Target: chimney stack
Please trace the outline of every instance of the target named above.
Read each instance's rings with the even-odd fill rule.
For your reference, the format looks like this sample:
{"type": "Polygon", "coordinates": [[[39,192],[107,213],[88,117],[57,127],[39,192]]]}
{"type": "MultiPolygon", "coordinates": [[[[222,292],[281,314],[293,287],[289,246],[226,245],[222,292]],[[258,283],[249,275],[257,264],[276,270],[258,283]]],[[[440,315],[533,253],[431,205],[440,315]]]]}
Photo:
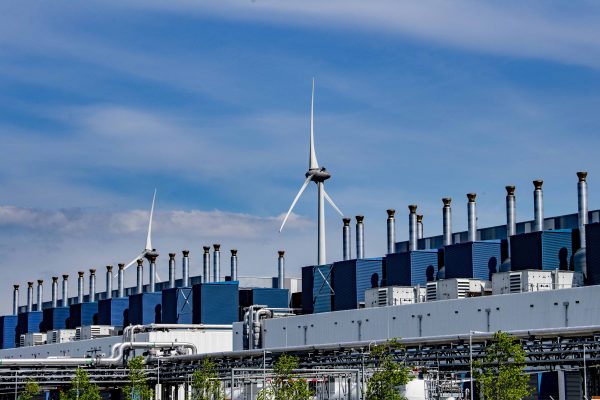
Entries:
{"type": "Polygon", "coordinates": [[[390,254],[395,252],[395,209],[388,209],[387,212],[388,217],[387,220],[387,253],[390,254]]]}
{"type": "Polygon", "coordinates": [[[33,282],[28,282],[27,301],[27,312],[32,312],[33,310],[33,282]]]}
{"type": "Polygon", "coordinates": [[[221,267],[220,258],[220,244],[213,244],[213,250],[214,248],[213,255],[213,282],[220,282],[221,277],[220,272],[220,265],[221,267]]]}
{"type": "Polygon", "coordinates": [[[423,226],[423,216],[422,214],[418,214],[417,217],[417,239],[423,239],[424,235],[423,226]]]}
{"type": "Polygon", "coordinates": [[[417,205],[408,205],[409,211],[409,251],[413,251],[417,250],[417,219],[416,215],[417,205]]]}
{"type": "Polygon", "coordinates": [[[155,255],[149,255],[148,259],[150,263],[149,272],[149,285],[148,292],[155,292],[156,288],[156,260],[157,256],[155,255]]]}
{"type": "Polygon", "coordinates": [[[169,263],[168,261],[169,269],[168,271],[169,275],[169,288],[174,288],[176,287],[175,264],[175,258],[176,254],[174,253],[169,253],[169,263]]]}
{"type": "Polygon", "coordinates": [[[137,263],[137,288],[136,293],[138,294],[143,293],[143,260],[138,258],[137,263]]]}
{"type": "Polygon", "coordinates": [[[63,307],[67,307],[69,306],[68,301],[68,279],[69,275],[63,273],[62,278],[63,276],[62,289],[62,293],[61,306],[63,307]]]}
{"type": "Polygon", "coordinates": [[[578,220],[580,239],[580,247],[576,252],[574,256],[574,270],[583,273],[585,280],[587,277],[586,242],[586,236],[585,227],[588,223],[588,205],[587,180],[587,172],[577,172],[578,180],[578,220]]]}
{"type": "Polygon", "coordinates": [[[534,231],[544,231],[543,223],[544,224],[543,199],[543,194],[542,190],[543,180],[534,180],[533,183],[535,188],[533,193],[534,195],[534,231]]]}
{"type": "Polygon", "coordinates": [[[356,253],[357,259],[362,259],[365,257],[364,252],[364,216],[360,215],[356,215],[356,253]]]}
{"type": "Polygon", "coordinates": [[[58,304],[58,280],[59,278],[55,276],[56,277],[52,277],[52,286],[51,290],[52,300],[52,308],[57,308],[58,304]]]}
{"type": "Polygon", "coordinates": [[[230,276],[232,281],[237,281],[238,279],[238,265],[237,250],[235,249],[231,249],[231,267],[230,276]]]}
{"type": "Polygon", "coordinates": [[[37,306],[36,310],[41,312],[42,311],[43,299],[43,280],[40,279],[36,281],[38,285],[37,288],[37,306]]]}
{"type": "Polygon", "coordinates": [[[118,275],[117,279],[118,289],[117,297],[121,298],[125,296],[124,289],[124,269],[125,265],[123,263],[119,263],[118,266],[118,275]]]}
{"type": "Polygon", "coordinates": [[[210,246],[203,246],[203,282],[207,283],[211,282],[210,265],[210,246]]]}
{"type": "Polygon", "coordinates": [[[349,218],[343,218],[343,260],[349,260],[351,257],[350,240],[351,242],[350,233],[350,225],[351,219],[349,218]]]}
{"type": "Polygon", "coordinates": [[[78,275],[78,302],[79,304],[83,303],[84,299],[84,272],[79,270],[78,275]]]}
{"type": "Polygon", "coordinates": [[[451,197],[447,197],[442,199],[443,203],[443,245],[448,246],[452,244],[452,228],[451,205],[451,197]]]}
{"type": "Polygon", "coordinates": [[[505,187],[507,193],[506,198],[507,235],[508,256],[502,263],[500,269],[501,272],[511,271],[511,255],[510,238],[516,234],[516,207],[515,186],[509,185],[505,187]]]}
{"type": "Polygon", "coordinates": [[[182,252],[183,256],[182,263],[182,287],[188,287],[190,286],[189,277],[189,250],[183,250],[182,252]]]}
{"type": "Polygon", "coordinates": [[[477,227],[476,204],[476,193],[467,193],[468,203],[468,241],[473,242],[477,240],[477,227]]]}
{"type": "Polygon", "coordinates": [[[13,315],[18,315],[19,301],[19,286],[20,285],[16,284],[14,285],[13,286],[13,315]]]}
{"type": "Polygon", "coordinates": [[[90,303],[96,301],[96,277],[95,272],[96,274],[96,269],[90,269],[89,284],[89,296],[88,300],[90,303]]]}
{"type": "Polygon", "coordinates": [[[280,289],[284,289],[285,287],[284,283],[285,275],[285,261],[284,256],[285,252],[283,250],[279,250],[281,251],[278,251],[278,288],[280,289]]]}
{"type": "Polygon", "coordinates": [[[111,299],[112,297],[112,290],[113,292],[112,285],[113,275],[112,270],[113,272],[113,266],[109,265],[110,266],[106,266],[106,294],[105,299],[111,299]]]}

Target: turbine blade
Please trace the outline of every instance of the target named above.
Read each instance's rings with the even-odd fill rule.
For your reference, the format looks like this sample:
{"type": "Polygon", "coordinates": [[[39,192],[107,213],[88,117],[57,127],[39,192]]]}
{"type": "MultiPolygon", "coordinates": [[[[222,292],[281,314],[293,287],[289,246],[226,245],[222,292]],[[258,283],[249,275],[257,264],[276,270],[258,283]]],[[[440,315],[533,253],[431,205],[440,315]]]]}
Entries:
{"type": "Polygon", "coordinates": [[[152,227],[153,215],[155,203],[156,191],[156,187],[154,192],[151,209],[149,222],[148,229],[146,246],[145,250],[149,251],[153,250],[152,244],[151,241],[151,235],[152,227]]]}
{"type": "Polygon", "coordinates": [[[327,193],[323,187],[323,189],[324,197],[337,212],[343,217],[344,215],[341,211],[336,205],[331,198],[327,193]]]}
{"type": "Polygon", "coordinates": [[[124,270],[126,270],[132,265],[137,262],[138,259],[143,259],[144,255],[145,257],[146,252],[144,250],[139,256],[135,257],[132,261],[125,265],[124,270]]]}
{"type": "Polygon", "coordinates": [[[314,143],[314,79],[313,77],[312,86],[311,106],[310,125],[310,139],[309,162],[309,170],[318,169],[319,167],[316,155],[314,143]]]}
{"type": "Polygon", "coordinates": [[[293,201],[287,213],[279,230],[279,232],[281,232],[288,218],[297,202],[302,194],[303,193],[310,182],[312,178],[312,176],[308,176],[310,177],[307,177],[296,196],[293,201]]]}

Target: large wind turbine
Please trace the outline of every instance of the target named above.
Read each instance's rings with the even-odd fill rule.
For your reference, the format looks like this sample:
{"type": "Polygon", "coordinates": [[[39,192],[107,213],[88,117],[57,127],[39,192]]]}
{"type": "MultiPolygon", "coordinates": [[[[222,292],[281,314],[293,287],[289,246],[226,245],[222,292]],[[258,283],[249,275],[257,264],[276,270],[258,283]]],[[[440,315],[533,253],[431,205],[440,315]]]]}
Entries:
{"type": "Polygon", "coordinates": [[[325,216],[324,203],[326,199],[338,213],[343,216],[343,214],[330,197],[325,190],[324,182],[331,177],[330,173],[326,171],[325,167],[320,167],[317,161],[314,143],[314,79],[313,77],[311,103],[310,128],[309,168],[305,175],[306,179],[300,189],[293,201],[284,219],[279,232],[281,232],[288,218],[299,199],[311,181],[316,183],[318,194],[318,265],[326,264],[325,216]]]}
{"type": "MultiPolygon", "coordinates": [[[[156,189],[155,189],[153,197],[148,226],[147,239],[145,248],[140,255],[135,258],[129,263],[124,267],[125,270],[135,263],[139,259],[145,258],[149,259],[152,256],[158,256],[158,254],[152,246],[151,236],[152,232],[152,227],[153,215],[155,203],[156,193],[156,189]]],[[[158,280],[158,273],[157,275],[157,282],[158,280]]]]}

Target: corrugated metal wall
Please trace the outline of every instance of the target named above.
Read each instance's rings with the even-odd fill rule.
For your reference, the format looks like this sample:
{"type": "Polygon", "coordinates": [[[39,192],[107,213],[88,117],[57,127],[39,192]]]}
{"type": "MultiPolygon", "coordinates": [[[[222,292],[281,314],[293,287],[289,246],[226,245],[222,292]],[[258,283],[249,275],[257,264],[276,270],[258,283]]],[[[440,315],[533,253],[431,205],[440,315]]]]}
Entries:
{"type": "MultiPolygon", "coordinates": [[[[383,277],[383,258],[369,258],[367,259],[362,259],[356,260],[356,299],[358,303],[365,301],[365,291],[368,289],[381,286],[383,277]]],[[[335,285],[333,290],[337,290],[335,285]]]]}
{"type": "Polygon", "coordinates": [[[399,253],[389,254],[386,256],[385,271],[385,275],[384,279],[387,286],[411,286],[410,254],[406,252],[399,253]]]}
{"type": "Polygon", "coordinates": [[[70,307],[58,307],[56,308],[49,308],[43,310],[43,319],[41,328],[43,332],[50,330],[62,329],[66,329],[68,325],[68,321],[70,316],[70,307]]]}
{"type": "Polygon", "coordinates": [[[313,276],[313,303],[314,313],[328,312],[332,310],[332,294],[331,287],[332,275],[332,266],[330,263],[329,265],[315,266],[313,276]]]}
{"type": "Polygon", "coordinates": [[[313,303],[313,291],[314,277],[313,273],[315,268],[311,266],[302,267],[302,300],[301,298],[302,306],[302,310],[303,314],[312,314],[314,310],[313,303]]]}
{"type": "Polygon", "coordinates": [[[193,323],[193,292],[191,287],[186,288],[173,288],[162,290],[162,323],[174,323],[189,324],[193,323]]]}
{"type": "Polygon", "coordinates": [[[85,326],[94,325],[98,324],[98,305],[97,301],[92,303],[84,303],[74,304],[70,306],[69,328],[74,329],[77,327],[85,326]]]}
{"type": "Polygon", "coordinates": [[[511,270],[516,271],[530,269],[541,269],[542,261],[542,251],[541,232],[532,232],[515,235],[510,238],[511,260],[511,270]]]}
{"type": "Polygon", "coordinates": [[[541,236],[542,240],[542,262],[541,269],[548,270],[553,270],[557,269],[564,270],[570,270],[571,258],[573,245],[572,240],[572,230],[555,230],[553,231],[544,231],[541,236]]]}
{"type": "Polygon", "coordinates": [[[101,325],[109,325],[123,327],[129,325],[129,297],[125,297],[121,298],[104,299],[98,302],[98,323],[101,325]]]}
{"type": "Polygon", "coordinates": [[[590,285],[596,285],[600,284],[600,223],[586,224],[586,252],[587,274],[587,280],[590,285]]]}
{"type": "Polygon", "coordinates": [[[238,289],[238,281],[226,282],[204,283],[193,286],[193,323],[212,324],[230,324],[238,320],[238,304],[239,300],[238,289]]]}
{"type": "Polygon", "coordinates": [[[438,250],[422,250],[418,251],[414,251],[410,253],[410,286],[419,285],[425,286],[427,282],[435,280],[438,270],[438,250]]]}
{"type": "Polygon", "coordinates": [[[252,288],[253,296],[253,300],[254,304],[266,305],[270,307],[277,308],[285,308],[289,307],[289,289],[269,288],[252,288]]]}
{"type": "Polygon", "coordinates": [[[478,279],[491,280],[492,274],[498,272],[501,262],[501,243],[498,239],[497,241],[480,241],[472,243],[472,259],[473,263],[472,270],[472,277],[478,279]]]}
{"type": "Polygon", "coordinates": [[[148,292],[146,293],[142,293],[129,296],[129,319],[131,324],[140,324],[161,323],[162,319],[162,292],[148,292]]]}
{"type": "Polygon", "coordinates": [[[18,316],[9,315],[7,316],[0,316],[0,348],[4,349],[15,348],[18,320],[18,316]]]}
{"type": "MultiPolygon", "coordinates": [[[[356,309],[358,305],[357,302],[357,260],[347,260],[334,263],[332,266],[332,270],[330,283],[334,289],[334,292],[331,305],[332,309],[336,311],[352,309],[356,309]]],[[[328,291],[329,287],[325,286],[323,289],[328,291]]]]}
{"type": "Polygon", "coordinates": [[[17,336],[18,337],[23,334],[30,333],[36,333],[40,332],[43,315],[41,311],[31,311],[33,312],[22,313],[18,315],[17,336]]]}
{"type": "Polygon", "coordinates": [[[473,250],[471,241],[465,243],[455,244],[445,247],[444,253],[445,275],[445,279],[462,278],[473,278],[473,250]]]}

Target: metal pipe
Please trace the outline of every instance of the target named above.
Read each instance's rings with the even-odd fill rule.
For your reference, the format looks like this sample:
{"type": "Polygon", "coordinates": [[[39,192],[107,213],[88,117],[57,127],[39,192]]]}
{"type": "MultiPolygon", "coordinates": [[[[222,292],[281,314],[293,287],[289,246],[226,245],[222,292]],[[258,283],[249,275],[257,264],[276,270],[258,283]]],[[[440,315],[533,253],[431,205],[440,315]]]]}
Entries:
{"type": "Polygon", "coordinates": [[[390,254],[395,252],[395,209],[388,209],[387,212],[388,217],[387,220],[387,253],[390,254]]]}
{"type": "Polygon", "coordinates": [[[219,282],[221,279],[220,269],[221,265],[220,258],[220,244],[213,244],[213,250],[214,248],[213,255],[213,282],[219,282]]]}
{"type": "Polygon", "coordinates": [[[43,280],[40,279],[36,281],[38,285],[37,288],[37,306],[36,310],[38,311],[42,311],[43,299],[43,280]]]}
{"type": "Polygon", "coordinates": [[[106,292],[105,299],[111,299],[112,297],[112,291],[113,291],[112,287],[113,275],[112,270],[113,272],[113,266],[109,265],[107,266],[106,267],[106,292]]]}
{"type": "Polygon", "coordinates": [[[138,258],[137,263],[137,286],[136,293],[138,294],[143,293],[143,260],[138,258]]]}
{"type": "Polygon", "coordinates": [[[62,296],[61,303],[62,307],[67,307],[69,306],[68,301],[68,279],[69,275],[67,274],[63,274],[62,277],[63,277],[62,288],[62,296]]]}
{"type": "Polygon", "coordinates": [[[343,218],[343,253],[343,260],[349,260],[351,257],[351,253],[350,242],[351,240],[350,235],[350,225],[351,219],[349,218],[343,218]]]}
{"type": "Polygon", "coordinates": [[[168,265],[169,265],[168,269],[169,279],[169,288],[175,288],[175,279],[176,281],[175,272],[175,258],[176,254],[174,253],[169,253],[169,260],[168,265]]]}
{"type": "Polygon", "coordinates": [[[96,269],[90,269],[89,284],[89,291],[88,302],[95,302],[96,300],[96,277],[95,272],[96,274],[96,269]]]}
{"type": "Polygon", "coordinates": [[[33,310],[33,282],[28,282],[27,297],[27,312],[32,312],[33,310]]]}
{"type": "Polygon", "coordinates": [[[189,287],[189,250],[183,250],[182,252],[183,256],[182,263],[182,287],[189,287]]]}
{"type": "Polygon", "coordinates": [[[203,246],[203,252],[204,250],[203,257],[203,282],[206,283],[211,282],[210,265],[210,246],[203,246]]]}
{"type": "Polygon", "coordinates": [[[534,231],[543,231],[544,229],[543,224],[544,220],[543,203],[543,194],[542,190],[543,180],[533,180],[534,188],[534,193],[533,191],[534,199],[534,231]]]}
{"type": "Polygon", "coordinates": [[[423,224],[423,216],[422,214],[418,214],[417,217],[417,239],[423,239],[424,235],[423,224]]]}
{"type": "Polygon", "coordinates": [[[416,215],[417,205],[408,205],[409,211],[409,251],[413,251],[417,250],[417,219],[416,215]]]}
{"type": "Polygon", "coordinates": [[[281,250],[279,251],[278,252],[278,288],[280,289],[284,289],[285,287],[284,281],[285,275],[285,261],[284,257],[285,251],[281,250]]]}
{"type": "Polygon", "coordinates": [[[13,315],[18,315],[19,301],[19,286],[20,285],[16,284],[14,285],[13,286],[13,315]]]}
{"type": "Polygon", "coordinates": [[[448,246],[452,244],[452,228],[451,205],[451,197],[447,197],[442,199],[443,203],[443,245],[448,246]]]}
{"type": "Polygon", "coordinates": [[[52,308],[56,308],[58,305],[58,280],[59,278],[55,276],[56,277],[52,277],[51,297],[52,303],[52,308]]]}
{"type": "Polygon", "coordinates": [[[581,240],[580,248],[586,248],[586,238],[585,227],[588,223],[588,201],[587,178],[587,172],[578,172],[577,175],[579,179],[577,187],[578,189],[578,218],[580,237],[580,242],[581,240]]]}
{"type": "Polygon", "coordinates": [[[149,272],[149,283],[148,292],[155,292],[156,286],[156,255],[149,255],[148,259],[150,263],[149,272]]]}
{"type": "Polygon", "coordinates": [[[231,267],[230,276],[232,281],[237,281],[238,279],[238,265],[237,250],[235,249],[231,249],[231,267]]]}
{"type": "Polygon", "coordinates": [[[117,286],[118,284],[117,293],[117,297],[120,298],[124,297],[124,269],[125,265],[123,263],[119,263],[118,265],[118,269],[117,286]]]}
{"type": "Polygon", "coordinates": [[[476,193],[467,193],[468,203],[468,241],[473,242],[477,240],[477,228],[476,205],[476,193]]]}
{"type": "Polygon", "coordinates": [[[507,192],[506,199],[506,207],[507,229],[507,241],[508,255],[507,259],[502,262],[501,271],[507,271],[511,269],[511,251],[510,238],[516,234],[516,208],[515,185],[509,185],[505,187],[507,192]]]}
{"type": "Polygon", "coordinates": [[[358,215],[354,218],[356,218],[356,259],[360,259],[364,258],[364,216],[358,215]]]}
{"type": "Polygon", "coordinates": [[[79,304],[83,303],[84,299],[84,272],[82,271],[78,271],[78,302],[79,304]]]}

